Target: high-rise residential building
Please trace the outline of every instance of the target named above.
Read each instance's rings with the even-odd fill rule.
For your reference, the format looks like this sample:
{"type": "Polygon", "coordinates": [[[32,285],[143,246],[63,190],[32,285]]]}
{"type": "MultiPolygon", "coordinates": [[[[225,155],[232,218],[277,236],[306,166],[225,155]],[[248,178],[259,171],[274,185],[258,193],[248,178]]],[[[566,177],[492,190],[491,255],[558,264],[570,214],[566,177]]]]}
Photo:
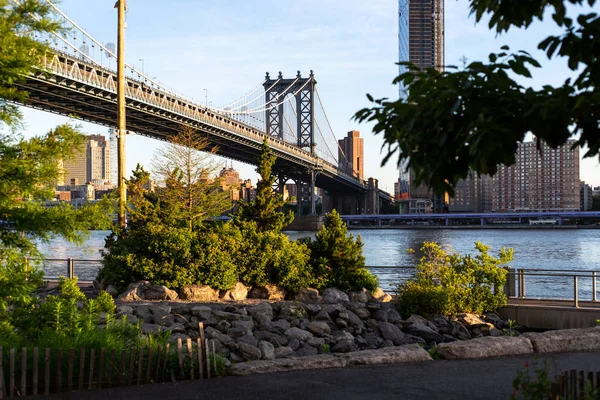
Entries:
{"type": "Polygon", "coordinates": [[[593,190],[592,186],[582,181],[580,188],[580,211],[592,211],[593,195],[593,190]]]}
{"type": "Polygon", "coordinates": [[[360,180],[364,180],[364,140],[360,136],[360,132],[355,130],[349,131],[347,137],[338,141],[339,146],[338,151],[339,168],[346,174],[359,178],[360,180]]]}
{"type": "Polygon", "coordinates": [[[70,182],[74,179],[77,184],[84,184],[89,182],[98,183],[110,182],[110,149],[109,144],[103,135],[89,135],[83,145],[74,152],[73,156],[63,162],[64,182],[70,182]]]}
{"type": "MultiPolygon", "coordinates": [[[[443,72],[444,66],[444,0],[399,0],[399,61],[412,63],[422,69],[433,68],[443,72]]],[[[411,169],[409,173],[410,189],[410,197],[434,199],[434,212],[441,212],[444,207],[444,200],[441,196],[434,197],[432,192],[424,185],[414,186],[414,173],[411,169]]],[[[406,87],[399,87],[400,97],[406,97],[406,87]]],[[[399,73],[403,73],[407,71],[406,67],[401,65],[399,73]]],[[[404,179],[401,174],[400,179],[404,179]]]]}
{"type": "Polygon", "coordinates": [[[228,190],[232,188],[238,189],[242,183],[242,181],[239,176],[239,172],[235,170],[232,166],[228,167],[226,166],[219,172],[219,176],[221,179],[221,188],[224,190],[228,190]]]}
{"type": "Polygon", "coordinates": [[[472,212],[479,213],[492,211],[492,178],[488,175],[479,176],[471,170],[467,178],[458,181],[455,188],[455,192],[454,196],[448,199],[448,208],[450,212],[472,212]]]}
{"type": "Polygon", "coordinates": [[[113,185],[118,186],[118,145],[117,130],[114,128],[110,128],[109,131],[110,153],[111,154],[110,163],[110,181],[113,185]]]}
{"type": "Polygon", "coordinates": [[[515,164],[511,166],[500,165],[497,172],[492,179],[492,207],[494,211],[545,211],[556,210],[575,211],[580,209],[579,151],[579,147],[573,147],[575,141],[571,140],[564,145],[554,149],[542,142],[539,151],[535,141],[519,144],[515,158],[515,164]]]}

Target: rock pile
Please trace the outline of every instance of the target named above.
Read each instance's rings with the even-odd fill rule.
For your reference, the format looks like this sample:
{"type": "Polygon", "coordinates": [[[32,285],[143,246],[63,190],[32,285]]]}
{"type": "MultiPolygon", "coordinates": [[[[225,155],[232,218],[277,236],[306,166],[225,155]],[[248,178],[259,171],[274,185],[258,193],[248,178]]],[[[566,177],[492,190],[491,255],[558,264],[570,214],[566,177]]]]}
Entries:
{"type": "MultiPolygon", "coordinates": [[[[489,314],[483,319],[471,314],[461,314],[456,319],[439,316],[428,319],[415,315],[404,320],[390,302],[390,296],[380,291],[371,294],[365,291],[346,293],[331,287],[320,292],[310,288],[295,295],[296,300],[271,302],[258,300],[233,303],[133,302],[121,302],[117,309],[118,316],[124,316],[132,322],[141,321],[143,332],[170,331],[170,340],[196,338],[199,334],[199,323],[203,322],[206,336],[214,345],[218,353],[234,362],[254,360],[269,360],[329,353],[342,353],[391,347],[417,343],[428,346],[486,336],[501,336],[504,323],[496,314],[489,314]]],[[[142,284],[125,293],[122,299],[136,300],[149,292],[153,297],[170,296],[169,292],[154,289],[150,290],[142,284]]],[[[247,290],[250,295],[259,295],[279,299],[283,296],[281,291],[273,287],[247,290]]],[[[178,297],[191,296],[208,296],[213,302],[215,297],[202,287],[194,287],[189,290],[180,292],[178,297]]],[[[226,298],[235,299],[242,288],[227,292],[226,298]]]]}

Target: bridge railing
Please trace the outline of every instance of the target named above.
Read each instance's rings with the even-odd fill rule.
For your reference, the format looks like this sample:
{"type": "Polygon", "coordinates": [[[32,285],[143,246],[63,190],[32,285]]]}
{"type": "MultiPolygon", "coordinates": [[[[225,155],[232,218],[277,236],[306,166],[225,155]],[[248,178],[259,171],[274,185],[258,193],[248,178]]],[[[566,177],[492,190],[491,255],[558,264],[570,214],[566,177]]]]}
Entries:
{"type": "Polygon", "coordinates": [[[508,268],[507,284],[505,291],[510,298],[521,299],[568,300],[572,300],[573,307],[578,308],[581,301],[585,301],[598,302],[597,287],[597,283],[598,271],[560,269],[522,268],[518,269],[508,268]]]}
{"type": "MultiPolygon", "coordinates": [[[[160,90],[152,85],[147,85],[143,82],[127,78],[126,86],[126,96],[131,100],[142,102],[171,113],[240,135],[260,143],[267,134],[223,114],[160,90]]],[[[66,76],[72,80],[104,90],[116,93],[117,87],[117,77],[115,72],[95,64],[90,63],[58,51],[56,53],[46,54],[43,59],[43,66],[46,72],[51,72],[60,76],[66,76]]],[[[326,160],[314,156],[309,152],[285,141],[269,136],[271,146],[275,149],[293,155],[314,165],[351,180],[358,179],[342,172],[338,166],[326,160]]]]}
{"type": "Polygon", "coordinates": [[[46,259],[27,259],[28,264],[37,266],[39,268],[44,272],[44,281],[54,282],[59,280],[60,277],[72,278],[77,277],[80,282],[92,282],[97,276],[102,264],[102,260],[67,258],[68,259],[48,258],[46,259]]]}

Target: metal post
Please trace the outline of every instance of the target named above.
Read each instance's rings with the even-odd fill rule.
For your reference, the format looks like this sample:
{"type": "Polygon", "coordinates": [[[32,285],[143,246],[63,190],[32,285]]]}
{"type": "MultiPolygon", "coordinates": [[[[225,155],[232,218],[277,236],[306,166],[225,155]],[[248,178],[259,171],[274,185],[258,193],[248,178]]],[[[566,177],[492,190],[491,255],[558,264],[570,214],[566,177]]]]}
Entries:
{"type": "Polygon", "coordinates": [[[119,198],[119,204],[118,223],[123,229],[126,225],[126,203],[125,168],[126,168],[125,157],[126,121],[125,84],[125,22],[126,0],[118,0],[116,6],[118,9],[118,31],[117,68],[117,77],[118,81],[117,90],[117,114],[118,124],[117,128],[118,136],[118,176],[119,198]]]}
{"type": "Polygon", "coordinates": [[[519,298],[524,298],[525,296],[525,282],[524,273],[523,269],[518,269],[519,292],[519,298]]]}
{"type": "Polygon", "coordinates": [[[310,215],[314,216],[315,214],[316,216],[315,185],[316,175],[314,170],[311,170],[310,173],[310,196],[311,208],[310,215]]]}
{"type": "Polygon", "coordinates": [[[68,260],[67,258],[67,277],[70,279],[74,278],[74,262],[73,258],[69,258],[68,260]]]}
{"type": "Polygon", "coordinates": [[[504,267],[504,268],[507,272],[507,276],[506,283],[504,289],[504,293],[509,297],[515,297],[516,293],[516,278],[515,269],[511,267],[504,267]]]}
{"type": "Polygon", "coordinates": [[[579,308],[578,299],[578,278],[576,274],[574,277],[574,306],[575,308],[579,308]]]}
{"type": "Polygon", "coordinates": [[[596,271],[593,271],[592,274],[592,285],[593,297],[593,301],[596,302],[597,300],[597,288],[596,283],[597,285],[596,275],[596,271]]]}

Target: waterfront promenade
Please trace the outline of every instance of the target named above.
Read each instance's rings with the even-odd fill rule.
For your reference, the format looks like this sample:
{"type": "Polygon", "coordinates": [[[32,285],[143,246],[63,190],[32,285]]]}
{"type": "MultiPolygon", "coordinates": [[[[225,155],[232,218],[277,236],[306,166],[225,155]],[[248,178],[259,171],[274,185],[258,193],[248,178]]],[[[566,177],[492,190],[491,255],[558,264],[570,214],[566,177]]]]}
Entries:
{"type": "MultiPolygon", "coordinates": [[[[560,353],[541,356],[519,356],[473,360],[433,361],[409,365],[388,365],[269,374],[244,377],[226,377],[209,380],[152,385],[85,392],[85,400],[152,399],[209,399],[213,400],[226,399],[238,400],[251,399],[277,400],[304,399],[334,400],[383,399],[473,399],[508,399],[512,391],[512,382],[518,370],[523,369],[527,361],[531,366],[534,361],[541,363],[545,359],[553,377],[555,371],[582,369],[590,371],[600,371],[600,352],[582,353],[560,353]]],[[[46,399],[80,399],[83,393],[49,395],[46,399]]]]}

